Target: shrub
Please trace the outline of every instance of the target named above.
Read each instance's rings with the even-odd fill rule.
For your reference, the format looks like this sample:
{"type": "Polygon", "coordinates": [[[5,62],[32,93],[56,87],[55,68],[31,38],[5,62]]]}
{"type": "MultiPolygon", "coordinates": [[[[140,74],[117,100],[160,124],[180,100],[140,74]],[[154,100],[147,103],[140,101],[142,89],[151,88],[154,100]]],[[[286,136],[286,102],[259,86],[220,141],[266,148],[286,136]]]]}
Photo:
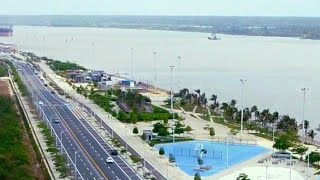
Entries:
{"type": "Polygon", "coordinates": [[[159,155],[161,155],[161,156],[165,154],[165,151],[163,147],[160,147],[159,151],[159,155]]]}
{"type": "Polygon", "coordinates": [[[188,126],[184,129],[188,132],[192,131],[192,128],[189,126],[188,126]]]}
{"type": "Polygon", "coordinates": [[[209,130],[210,137],[211,135],[212,137],[215,136],[215,131],[213,127],[210,127],[209,130]]]}
{"type": "Polygon", "coordinates": [[[201,177],[199,173],[197,173],[199,172],[195,173],[194,178],[194,180],[201,180],[201,177]]]}
{"type": "Polygon", "coordinates": [[[134,134],[138,134],[139,132],[137,127],[134,127],[133,132],[134,134]]]}

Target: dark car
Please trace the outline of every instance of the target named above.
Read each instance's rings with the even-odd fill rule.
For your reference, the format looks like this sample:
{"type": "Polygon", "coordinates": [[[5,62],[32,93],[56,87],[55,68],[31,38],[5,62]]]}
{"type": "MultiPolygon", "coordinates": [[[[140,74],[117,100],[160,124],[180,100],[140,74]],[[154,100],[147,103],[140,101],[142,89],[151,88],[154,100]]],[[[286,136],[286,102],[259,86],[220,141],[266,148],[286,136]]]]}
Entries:
{"type": "Polygon", "coordinates": [[[116,150],[112,150],[111,153],[111,155],[118,155],[118,151],[116,150]]]}
{"type": "Polygon", "coordinates": [[[51,91],[51,94],[55,94],[55,91],[51,91]]]}

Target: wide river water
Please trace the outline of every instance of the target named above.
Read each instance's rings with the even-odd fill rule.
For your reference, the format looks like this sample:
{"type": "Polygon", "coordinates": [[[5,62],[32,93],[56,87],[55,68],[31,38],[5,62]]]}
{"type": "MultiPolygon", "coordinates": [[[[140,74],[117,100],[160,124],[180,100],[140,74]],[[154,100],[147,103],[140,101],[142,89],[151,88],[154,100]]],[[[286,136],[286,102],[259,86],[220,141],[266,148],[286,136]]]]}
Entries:
{"type": "Polygon", "coordinates": [[[121,29],[87,28],[32,27],[28,26],[15,26],[13,37],[0,37],[0,42],[15,43],[20,50],[29,51],[55,59],[72,61],[96,70],[104,70],[111,73],[119,73],[124,76],[131,77],[132,47],[133,49],[133,74],[135,79],[154,83],[154,56],[153,51],[157,51],[157,78],[156,85],[170,90],[170,65],[174,65],[173,76],[173,88],[178,91],[179,85],[179,65],[177,56],[181,56],[180,74],[181,80],[180,87],[187,87],[192,90],[200,88],[209,97],[213,93],[217,94],[219,102],[226,102],[232,99],[241,100],[241,87],[240,78],[247,79],[244,90],[246,106],[257,105],[259,109],[268,108],[272,111],[276,110],[283,114],[289,114],[301,122],[302,114],[303,94],[301,88],[306,87],[310,89],[306,94],[305,119],[310,120],[313,128],[318,127],[320,116],[318,109],[320,105],[320,41],[291,38],[261,37],[218,35],[223,40],[211,41],[207,39],[208,34],[192,32],[179,32],[121,29]]]}

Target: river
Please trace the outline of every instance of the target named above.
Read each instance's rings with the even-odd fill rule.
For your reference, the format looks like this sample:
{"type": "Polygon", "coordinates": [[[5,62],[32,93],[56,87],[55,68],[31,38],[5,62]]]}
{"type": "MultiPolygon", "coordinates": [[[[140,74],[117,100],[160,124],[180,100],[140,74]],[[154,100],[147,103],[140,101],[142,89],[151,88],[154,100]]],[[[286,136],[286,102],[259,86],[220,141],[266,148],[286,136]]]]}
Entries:
{"type": "Polygon", "coordinates": [[[246,79],[244,91],[245,106],[257,105],[259,109],[268,108],[272,111],[276,110],[283,114],[289,114],[301,122],[302,114],[303,94],[301,88],[306,87],[310,89],[306,94],[305,118],[311,122],[312,128],[318,127],[320,116],[317,108],[320,103],[320,41],[304,40],[293,38],[261,37],[218,35],[222,40],[212,41],[207,40],[208,34],[192,32],[179,32],[124,29],[82,28],[42,27],[22,26],[15,26],[14,31],[14,36],[10,38],[6,37],[0,37],[0,42],[16,43],[21,50],[29,51],[55,59],[72,61],[96,70],[104,70],[111,73],[117,73],[131,77],[131,48],[133,48],[133,74],[135,79],[154,83],[154,56],[153,51],[157,51],[157,78],[156,85],[170,89],[170,65],[174,65],[173,74],[174,89],[179,90],[179,65],[177,56],[181,56],[180,76],[181,81],[180,87],[187,87],[193,90],[198,88],[207,93],[207,98],[213,93],[218,95],[219,102],[229,101],[233,99],[241,100],[241,87],[240,78],[246,79]]]}

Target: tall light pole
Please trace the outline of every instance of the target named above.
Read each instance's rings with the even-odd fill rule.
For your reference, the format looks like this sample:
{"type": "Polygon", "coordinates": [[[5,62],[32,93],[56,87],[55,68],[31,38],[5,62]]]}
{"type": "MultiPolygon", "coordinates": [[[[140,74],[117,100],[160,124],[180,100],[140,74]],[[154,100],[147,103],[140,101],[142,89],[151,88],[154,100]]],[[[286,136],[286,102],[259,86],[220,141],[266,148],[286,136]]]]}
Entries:
{"type": "Polygon", "coordinates": [[[308,88],[302,88],[303,94],[303,102],[302,117],[302,127],[303,133],[305,136],[306,139],[306,134],[304,132],[305,126],[304,128],[305,120],[305,116],[304,118],[305,114],[305,103],[306,95],[306,91],[310,89],[308,88]]]}
{"type": "Polygon", "coordinates": [[[62,135],[64,132],[65,131],[61,131],[60,136],[60,147],[61,145],[60,150],[61,150],[60,153],[62,156],[62,151],[63,147],[61,146],[63,146],[62,139],[62,135]]]}
{"type": "Polygon", "coordinates": [[[177,56],[179,63],[179,76],[178,89],[180,90],[181,89],[180,85],[181,79],[181,72],[180,68],[181,60],[181,56],[177,56]]]}
{"type": "Polygon", "coordinates": [[[172,85],[173,87],[172,80],[172,74],[174,66],[170,65],[172,66],[169,66],[171,71],[171,112],[173,116],[173,120],[172,118],[173,124],[173,128],[172,126],[173,133],[172,131],[173,137],[173,142],[175,142],[174,137],[174,132],[175,134],[174,130],[175,132],[174,125],[174,119],[173,104],[173,89],[172,85]]]}
{"type": "Polygon", "coordinates": [[[307,166],[308,164],[307,169],[307,180],[309,180],[309,174],[310,160],[310,151],[308,154],[307,166]]]}
{"type": "Polygon", "coordinates": [[[154,56],[154,87],[156,90],[156,83],[157,79],[156,72],[156,62],[157,52],[155,51],[153,52],[154,56]]]}
{"type": "Polygon", "coordinates": [[[243,133],[243,116],[244,102],[244,96],[243,98],[244,92],[244,85],[246,81],[245,79],[240,79],[241,84],[242,88],[241,95],[241,102],[242,100],[241,105],[241,136],[243,133]]]}
{"type": "Polygon", "coordinates": [[[132,80],[134,79],[133,68],[134,54],[134,48],[131,48],[131,72],[132,78],[131,76],[132,80]]]}
{"type": "Polygon", "coordinates": [[[76,151],[75,150],[74,157],[75,162],[74,160],[75,164],[74,162],[75,170],[75,179],[77,179],[76,175],[77,177],[77,169],[76,165],[77,167],[76,162],[76,156],[79,151],[80,150],[76,151]]]}

